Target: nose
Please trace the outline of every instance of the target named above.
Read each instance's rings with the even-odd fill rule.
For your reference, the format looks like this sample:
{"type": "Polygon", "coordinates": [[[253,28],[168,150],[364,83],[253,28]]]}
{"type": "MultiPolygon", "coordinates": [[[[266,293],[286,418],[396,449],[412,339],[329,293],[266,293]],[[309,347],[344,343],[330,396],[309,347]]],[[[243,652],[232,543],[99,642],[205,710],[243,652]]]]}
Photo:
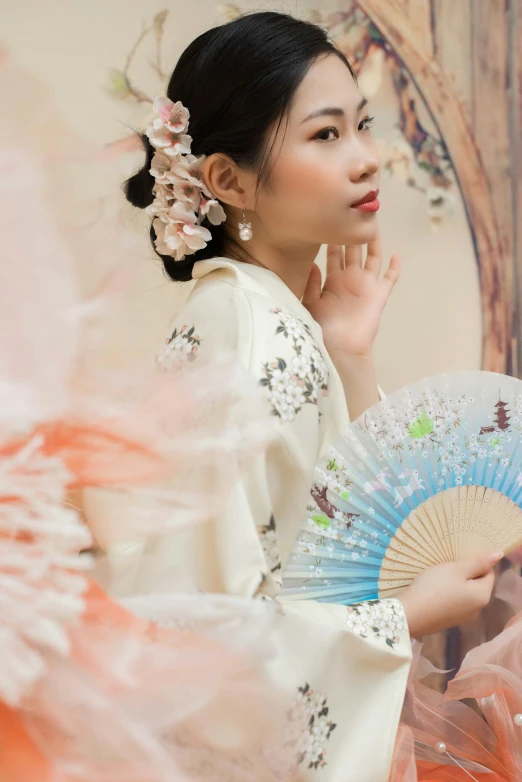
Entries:
{"type": "Polygon", "coordinates": [[[373,143],[370,145],[360,145],[359,148],[352,158],[349,171],[351,181],[355,183],[368,181],[374,178],[378,173],[380,169],[380,159],[377,145],[373,143]]]}

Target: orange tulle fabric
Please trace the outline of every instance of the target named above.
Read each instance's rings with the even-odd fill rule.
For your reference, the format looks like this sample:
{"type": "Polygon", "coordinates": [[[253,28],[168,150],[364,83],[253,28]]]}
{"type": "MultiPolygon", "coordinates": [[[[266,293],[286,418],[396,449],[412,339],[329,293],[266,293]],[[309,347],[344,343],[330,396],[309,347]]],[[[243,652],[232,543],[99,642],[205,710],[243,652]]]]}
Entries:
{"type": "MultiPolygon", "coordinates": [[[[69,485],[70,489],[92,486],[116,485],[121,482],[126,484],[145,483],[149,480],[157,480],[168,473],[164,458],[161,453],[155,452],[150,445],[123,435],[117,431],[111,431],[108,424],[98,426],[64,421],[57,421],[36,426],[32,436],[42,438],[41,452],[46,456],[59,458],[71,475],[69,485]]],[[[27,439],[10,442],[0,448],[0,458],[11,455],[20,449],[27,439]]]]}
{"type": "Polygon", "coordinates": [[[517,782],[522,779],[522,727],[515,720],[515,715],[522,715],[522,613],[518,613],[506,626],[503,632],[491,641],[483,644],[469,652],[457,674],[450,682],[446,693],[442,695],[423,684],[422,679],[436,670],[420,656],[420,645],[416,645],[412,670],[408,686],[391,777],[391,782],[419,782],[475,779],[486,782],[517,782]],[[440,752],[437,759],[437,746],[443,742],[446,752],[440,752]]]}

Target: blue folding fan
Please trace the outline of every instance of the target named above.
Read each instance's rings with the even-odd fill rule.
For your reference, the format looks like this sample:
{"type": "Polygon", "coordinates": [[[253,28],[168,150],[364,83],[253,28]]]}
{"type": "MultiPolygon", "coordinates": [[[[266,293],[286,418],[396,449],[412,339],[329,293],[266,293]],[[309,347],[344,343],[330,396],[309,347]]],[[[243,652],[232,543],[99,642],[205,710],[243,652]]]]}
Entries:
{"type": "Polygon", "coordinates": [[[306,516],[285,570],[282,593],[286,598],[309,599],[346,604],[396,595],[427,567],[445,562],[458,560],[483,551],[501,550],[507,553],[522,544],[522,380],[486,372],[459,372],[434,377],[408,387],[382,401],[353,423],[317,466],[306,516]]]}

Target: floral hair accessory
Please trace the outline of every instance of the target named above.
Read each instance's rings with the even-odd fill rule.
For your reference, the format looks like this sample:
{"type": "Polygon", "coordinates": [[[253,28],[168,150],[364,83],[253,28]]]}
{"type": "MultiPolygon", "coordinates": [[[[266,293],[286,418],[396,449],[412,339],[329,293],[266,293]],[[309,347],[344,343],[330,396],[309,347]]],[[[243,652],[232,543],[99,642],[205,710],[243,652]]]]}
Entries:
{"type": "Polygon", "coordinates": [[[202,168],[206,155],[196,156],[191,154],[192,138],[187,134],[189,122],[189,110],[180,102],[173,102],[165,97],[157,97],[152,105],[158,116],[146,127],[145,134],[156,151],[152,160],[150,171],[155,180],[153,188],[154,202],[146,208],[146,213],[154,217],[153,225],[156,236],[155,245],[158,252],[163,255],[171,255],[177,262],[203,248],[212,237],[210,231],[202,225],[205,218],[213,225],[218,225],[227,218],[222,207],[209,191],[204,181],[202,168]]]}

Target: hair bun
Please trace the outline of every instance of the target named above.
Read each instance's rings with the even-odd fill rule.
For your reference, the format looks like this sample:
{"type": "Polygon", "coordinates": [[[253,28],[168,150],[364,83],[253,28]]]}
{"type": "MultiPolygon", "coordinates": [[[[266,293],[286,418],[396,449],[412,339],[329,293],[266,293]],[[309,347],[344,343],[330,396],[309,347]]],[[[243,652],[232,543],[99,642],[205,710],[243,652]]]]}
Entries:
{"type": "Polygon", "coordinates": [[[128,201],[137,208],[144,209],[152,203],[154,199],[152,190],[155,182],[154,178],[150,173],[151,164],[155,151],[148,139],[144,134],[138,134],[146,154],[146,160],[144,166],[124,183],[124,192],[128,201]]]}

